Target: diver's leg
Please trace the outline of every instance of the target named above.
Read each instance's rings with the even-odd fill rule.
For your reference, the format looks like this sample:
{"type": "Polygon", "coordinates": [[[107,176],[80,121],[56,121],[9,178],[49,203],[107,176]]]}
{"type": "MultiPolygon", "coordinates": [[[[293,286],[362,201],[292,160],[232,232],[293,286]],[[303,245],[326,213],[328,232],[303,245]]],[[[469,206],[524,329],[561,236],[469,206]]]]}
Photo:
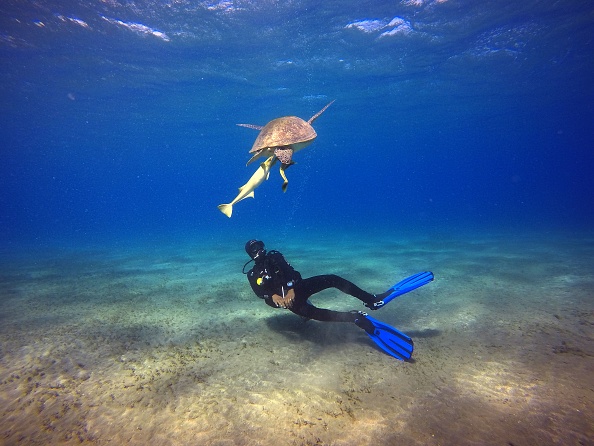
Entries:
{"type": "Polygon", "coordinates": [[[307,302],[302,305],[295,308],[291,308],[292,312],[300,316],[310,319],[326,322],[354,322],[359,316],[359,312],[354,311],[350,312],[344,312],[318,308],[308,302],[307,302]]]}
{"type": "Polygon", "coordinates": [[[312,295],[328,288],[335,288],[358,299],[367,304],[375,303],[376,297],[372,294],[368,293],[357,286],[353,283],[337,275],[332,274],[328,275],[321,275],[308,278],[297,282],[296,286],[299,290],[298,295],[307,296],[306,300],[312,295]]]}

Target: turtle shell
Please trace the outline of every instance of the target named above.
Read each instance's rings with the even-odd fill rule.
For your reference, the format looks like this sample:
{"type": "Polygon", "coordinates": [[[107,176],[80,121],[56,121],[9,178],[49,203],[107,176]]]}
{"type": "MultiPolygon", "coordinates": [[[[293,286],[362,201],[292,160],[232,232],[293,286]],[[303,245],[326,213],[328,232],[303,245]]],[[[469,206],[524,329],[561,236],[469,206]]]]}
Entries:
{"type": "Polygon", "coordinates": [[[309,123],[298,117],[292,116],[288,116],[272,120],[263,127],[255,141],[253,146],[249,153],[260,151],[269,148],[292,145],[310,141],[316,138],[317,134],[313,128],[309,123]]]}

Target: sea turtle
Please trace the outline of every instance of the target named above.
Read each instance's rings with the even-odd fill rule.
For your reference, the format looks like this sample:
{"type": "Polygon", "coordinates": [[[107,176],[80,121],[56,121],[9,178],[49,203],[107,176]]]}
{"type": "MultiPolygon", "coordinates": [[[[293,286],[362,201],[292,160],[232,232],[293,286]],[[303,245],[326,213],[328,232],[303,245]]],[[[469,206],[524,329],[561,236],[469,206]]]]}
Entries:
{"type": "Polygon", "coordinates": [[[237,125],[254,129],[261,130],[253,146],[249,153],[255,153],[247,163],[248,165],[260,157],[264,156],[268,157],[274,154],[281,162],[280,173],[284,180],[282,188],[285,192],[288,184],[284,171],[293,163],[292,158],[293,153],[309,145],[317,136],[317,134],[311,125],[334,101],[333,100],[307,121],[295,116],[288,116],[277,118],[269,122],[265,126],[261,126],[250,124],[237,124],[237,125]]]}

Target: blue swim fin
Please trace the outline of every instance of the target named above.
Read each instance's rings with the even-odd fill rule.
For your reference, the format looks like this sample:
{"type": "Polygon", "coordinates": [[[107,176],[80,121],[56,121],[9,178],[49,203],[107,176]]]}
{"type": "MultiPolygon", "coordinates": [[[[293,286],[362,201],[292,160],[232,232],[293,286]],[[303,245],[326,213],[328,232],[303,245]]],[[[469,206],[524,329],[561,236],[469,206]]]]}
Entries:
{"type": "Polygon", "coordinates": [[[420,272],[402,280],[390,288],[390,289],[381,295],[387,296],[372,304],[365,305],[374,310],[384,306],[392,300],[401,295],[407,293],[428,283],[434,280],[434,276],[432,272],[420,272]]]}
{"type": "Polygon", "coordinates": [[[360,316],[355,320],[355,324],[364,329],[370,338],[387,354],[403,361],[410,359],[414,348],[413,340],[410,337],[391,326],[375,319],[364,313],[360,312],[360,316]]]}

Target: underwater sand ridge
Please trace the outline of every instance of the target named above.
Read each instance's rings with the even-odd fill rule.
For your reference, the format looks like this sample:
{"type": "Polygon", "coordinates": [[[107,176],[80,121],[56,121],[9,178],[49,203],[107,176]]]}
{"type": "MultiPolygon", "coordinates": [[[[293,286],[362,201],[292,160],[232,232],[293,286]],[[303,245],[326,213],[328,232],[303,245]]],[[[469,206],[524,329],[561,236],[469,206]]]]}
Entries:
{"type": "MultiPolygon", "coordinates": [[[[374,315],[415,338],[414,360],[404,364],[378,351],[361,331],[347,324],[305,323],[291,313],[273,310],[252,296],[237,267],[242,257],[224,256],[217,268],[204,266],[191,252],[180,247],[150,255],[105,254],[106,262],[73,256],[64,276],[38,261],[21,274],[17,266],[9,267],[0,288],[6,298],[2,300],[0,382],[1,443],[8,444],[21,437],[31,444],[116,442],[134,444],[450,444],[460,438],[479,444],[564,442],[571,445],[586,442],[593,430],[588,414],[594,411],[592,394],[583,391],[591,382],[594,281],[586,268],[588,250],[575,243],[545,260],[567,266],[540,265],[542,248],[529,253],[524,247],[484,241],[476,242],[477,250],[466,252],[472,244],[464,243],[458,253],[451,242],[445,251],[427,249],[421,258],[385,255],[378,264],[360,257],[363,248],[342,262],[338,255],[326,263],[314,263],[304,257],[305,270],[315,273],[338,272],[372,290],[379,284],[391,283],[411,267],[434,264],[437,278],[430,286],[401,297],[374,315]],[[112,257],[119,260],[107,268],[112,257]]],[[[337,292],[316,296],[316,303],[344,309],[359,308],[358,302],[337,292]]],[[[340,246],[327,246],[328,252],[340,252],[340,246]]]]}

